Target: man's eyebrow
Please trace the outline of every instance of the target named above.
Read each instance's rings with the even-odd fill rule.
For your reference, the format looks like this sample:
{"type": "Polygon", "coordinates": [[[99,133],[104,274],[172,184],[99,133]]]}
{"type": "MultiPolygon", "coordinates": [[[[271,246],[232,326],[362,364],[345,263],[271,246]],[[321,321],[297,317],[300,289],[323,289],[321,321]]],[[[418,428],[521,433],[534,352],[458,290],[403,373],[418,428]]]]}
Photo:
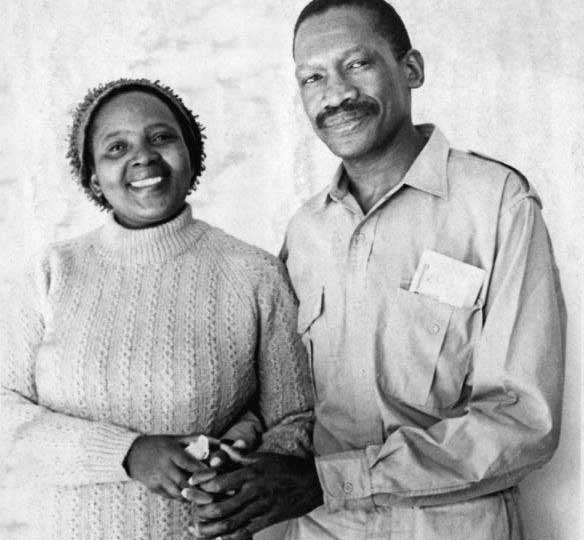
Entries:
{"type": "MultiPolygon", "coordinates": [[[[369,49],[363,45],[356,45],[342,52],[339,56],[342,59],[357,53],[368,53],[369,49]]],[[[298,64],[295,70],[296,74],[300,71],[305,69],[309,69],[318,67],[321,64],[320,59],[314,62],[310,62],[310,61],[298,64]]]]}

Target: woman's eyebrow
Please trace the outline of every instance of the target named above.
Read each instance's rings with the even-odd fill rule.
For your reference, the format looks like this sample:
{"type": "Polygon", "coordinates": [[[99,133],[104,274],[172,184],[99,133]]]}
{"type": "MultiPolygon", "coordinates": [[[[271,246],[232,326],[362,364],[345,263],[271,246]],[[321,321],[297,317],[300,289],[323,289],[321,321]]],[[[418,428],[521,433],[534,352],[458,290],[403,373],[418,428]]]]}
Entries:
{"type": "Polygon", "coordinates": [[[149,129],[153,128],[154,127],[165,127],[173,129],[175,129],[171,124],[164,122],[155,122],[157,123],[150,124],[146,127],[149,129]]]}
{"type": "Polygon", "coordinates": [[[111,132],[107,132],[103,135],[96,138],[101,142],[105,142],[113,138],[115,138],[124,134],[130,133],[130,130],[118,130],[111,132]]]}
{"type": "MultiPolygon", "coordinates": [[[[107,132],[103,135],[97,137],[98,141],[102,142],[106,142],[111,139],[123,135],[132,133],[132,130],[119,129],[111,132],[107,132]]],[[[161,127],[165,128],[170,130],[177,131],[175,127],[168,123],[162,122],[155,122],[157,123],[150,124],[146,126],[146,129],[149,130],[161,127]]]]}

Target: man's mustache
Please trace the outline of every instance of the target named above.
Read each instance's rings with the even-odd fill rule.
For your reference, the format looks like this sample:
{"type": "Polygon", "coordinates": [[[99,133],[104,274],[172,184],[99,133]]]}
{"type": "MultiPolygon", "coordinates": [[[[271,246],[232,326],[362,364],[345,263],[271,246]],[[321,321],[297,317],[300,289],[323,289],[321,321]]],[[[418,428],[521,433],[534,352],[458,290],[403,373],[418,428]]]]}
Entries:
{"type": "Polygon", "coordinates": [[[379,107],[375,102],[363,101],[345,100],[340,105],[332,107],[330,106],[325,107],[316,117],[316,125],[319,129],[323,128],[326,121],[330,118],[338,114],[347,113],[356,113],[365,115],[368,114],[377,114],[379,111],[379,107]]]}

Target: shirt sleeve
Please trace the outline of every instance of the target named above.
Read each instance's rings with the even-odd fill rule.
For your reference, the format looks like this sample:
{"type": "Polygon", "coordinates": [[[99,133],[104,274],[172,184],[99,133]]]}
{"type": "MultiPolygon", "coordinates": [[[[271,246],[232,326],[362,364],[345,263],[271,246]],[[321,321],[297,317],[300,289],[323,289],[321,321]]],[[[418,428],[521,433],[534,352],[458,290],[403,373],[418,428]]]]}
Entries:
{"type": "Polygon", "coordinates": [[[50,346],[46,339],[47,310],[46,306],[50,279],[47,263],[31,269],[19,284],[15,284],[8,293],[2,314],[0,340],[0,474],[5,486],[20,486],[25,483],[64,485],[75,485],[130,480],[121,464],[131,444],[139,434],[114,425],[90,421],[57,412],[39,404],[35,380],[36,359],[42,346],[50,346]]]}
{"type": "Polygon", "coordinates": [[[441,420],[427,429],[403,426],[392,433],[383,444],[316,458],[317,468],[323,488],[325,503],[330,510],[403,503],[406,498],[410,504],[425,505],[445,504],[469,499],[515,485],[529,472],[541,466],[550,459],[558,444],[563,380],[563,352],[564,306],[550,243],[537,201],[529,192],[521,191],[502,207],[498,229],[497,249],[484,309],[484,325],[474,355],[471,393],[464,415],[441,420]]]}
{"type": "Polygon", "coordinates": [[[259,450],[296,455],[304,458],[310,454],[313,423],[313,412],[314,400],[306,351],[297,332],[297,302],[282,263],[275,259],[268,262],[262,275],[258,293],[259,333],[258,367],[259,385],[259,411],[266,428],[259,450]]]}

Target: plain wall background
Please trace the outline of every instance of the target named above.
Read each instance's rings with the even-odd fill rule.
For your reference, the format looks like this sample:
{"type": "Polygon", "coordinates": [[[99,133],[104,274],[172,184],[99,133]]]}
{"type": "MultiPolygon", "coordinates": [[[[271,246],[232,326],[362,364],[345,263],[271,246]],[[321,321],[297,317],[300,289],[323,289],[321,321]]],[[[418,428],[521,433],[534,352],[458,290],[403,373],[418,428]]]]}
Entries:
{"type": "MultiPolygon", "coordinates": [[[[305,0],[199,0],[195,1],[61,0],[46,1],[4,0],[0,7],[4,31],[0,38],[0,236],[3,251],[0,266],[0,293],[10,275],[22,268],[23,261],[47,242],[76,235],[97,226],[103,218],[74,185],[65,158],[69,114],[89,86],[121,76],[158,78],[175,88],[207,127],[207,169],[199,189],[191,198],[196,215],[276,254],[288,220],[297,207],[327,182],[337,161],[310,131],[296,91],[291,54],[292,25],[305,0]]],[[[580,322],[584,191],[581,185],[584,168],[584,41],[581,37],[584,8],[579,0],[496,0],[489,3],[477,0],[398,0],[393,3],[405,20],[415,46],[426,60],[426,84],[413,95],[415,121],[437,123],[456,147],[487,153],[522,170],[539,191],[560,270],[569,316],[563,432],[559,449],[551,463],[522,482],[524,518],[532,540],[577,540],[584,537],[581,531],[581,326],[580,322]]],[[[261,538],[280,538],[276,529],[261,538]]],[[[0,529],[0,537],[9,539],[11,534],[0,529]]]]}

